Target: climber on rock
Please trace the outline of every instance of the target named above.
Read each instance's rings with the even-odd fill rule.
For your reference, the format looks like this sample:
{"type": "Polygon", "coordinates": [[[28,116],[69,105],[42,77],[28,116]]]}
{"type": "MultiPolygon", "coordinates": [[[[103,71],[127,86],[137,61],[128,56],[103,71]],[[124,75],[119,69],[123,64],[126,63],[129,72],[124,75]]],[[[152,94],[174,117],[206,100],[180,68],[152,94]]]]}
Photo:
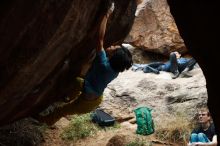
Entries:
{"type": "Polygon", "coordinates": [[[37,119],[51,125],[55,122],[60,118],[66,115],[75,114],[80,114],[89,112],[95,109],[102,102],[104,89],[106,88],[108,84],[118,76],[119,72],[124,72],[122,71],[127,70],[133,65],[132,56],[128,49],[123,46],[112,46],[106,49],[103,48],[103,42],[105,34],[107,21],[109,17],[112,13],[114,9],[114,2],[108,10],[101,21],[98,34],[98,42],[96,50],[96,57],[91,67],[86,75],[84,79],[77,77],[74,81],[79,85],[75,89],[79,91],[73,93],[78,93],[78,95],[68,95],[74,97],[74,99],[69,98],[69,101],[63,103],[50,108],[51,109],[46,115],[38,114],[37,119]]]}

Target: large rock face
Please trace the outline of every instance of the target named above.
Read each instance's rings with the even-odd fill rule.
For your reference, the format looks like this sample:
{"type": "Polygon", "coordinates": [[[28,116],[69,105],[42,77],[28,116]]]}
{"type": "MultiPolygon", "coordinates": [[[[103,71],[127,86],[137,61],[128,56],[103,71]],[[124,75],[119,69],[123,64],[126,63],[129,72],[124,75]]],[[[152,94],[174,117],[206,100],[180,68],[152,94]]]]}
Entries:
{"type": "Polygon", "coordinates": [[[193,120],[196,116],[196,112],[197,108],[203,105],[207,105],[207,95],[206,82],[203,74],[200,68],[196,66],[190,73],[194,76],[188,78],[181,76],[175,79],[171,79],[171,73],[161,71],[159,75],[151,73],[145,73],[142,71],[135,71],[129,70],[120,74],[116,79],[111,82],[105,90],[104,95],[104,102],[102,103],[102,107],[114,116],[118,121],[124,121],[130,119],[135,118],[134,109],[138,108],[136,107],[146,106],[153,109],[152,114],[153,118],[158,126],[163,120],[178,114],[178,113],[185,114],[184,117],[189,120],[193,120]]]}
{"type": "Polygon", "coordinates": [[[170,52],[178,50],[180,53],[184,53],[187,51],[184,43],[179,33],[174,20],[171,14],[170,15],[170,10],[166,0],[142,0],[142,2],[139,1],[140,4],[138,5],[136,15],[135,21],[131,31],[127,37],[125,41],[133,45],[134,46],[141,48],[145,50],[162,54],[167,55],[169,55],[170,52]]]}
{"type": "MultiPolygon", "coordinates": [[[[1,1],[0,4],[0,37],[1,46],[0,52],[0,125],[5,124],[40,111],[59,98],[65,96],[67,92],[71,92],[71,82],[74,76],[83,75],[86,71],[86,67],[92,60],[95,54],[96,45],[98,25],[102,17],[106,12],[109,5],[109,0],[95,0],[91,1],[85,0],[69,0],[63,1],[51,0],[47,1],[41,0],[36,1],[32,0],[16,0],[12,1],[1,1]]],[[[136,6],[135,0],[117,0],[115,3],[115,10],[108,23],[105,39],[105,48],[113,43],[118,43],[122,42],[130,30],[133,23],[136,6]]]]}
{"type": "MultiPolygon", "coordinates": [[[[75,76],[80,75],[83,69],[88,63],[94,55],[95,41],[95,35],[97,31],[97,25],[101,17],[106,9],[102,10],[108,4],[103,0],[95,0],[91,1],[85,0],[68,0],[64,1],[50,0],[20,0],[6,1],[0,1],[0,40],[1,44],[0,51],[0,125],[5,124],[20,118],[31,115],[33,112],[37,112],[45,107],[50,103],[63,96],[70,89],[71,79],[75,76]]],[[[187,47],[200,65],[206,78],[208,94],[208,105],[212,114],[216,127],[217,133],[220,134],[220,115],[218,97],[219,86],[215,84],[220,82],[216,68],[220,66],[220,62],[217,60],[219,56],[217,52],[219,48],[219,25],[218,16],[219,8],[218,1],[190,0],[168,0],[170,8],[181,35],[187,47]]],[[[134,0],[115,0],[116,9],[108,25],[107,32],[105,39],[105,47],[113,43],[117,43],[122,42],[127,35],[133,22],[136,8],[136,4],[134,0]]]]}
{"type": "Polygon", "coordinates": [[[219,85],[220,79],[218,78],[219,74],[216,69],[220,66],[220,61],[218,61],[219,55],[217,52],[219,49],[219,43],[220,23],[218,20],[219,8],[218,1],[214,1],[210,2],[202,0],[168,0],[170,7],[172,15],[173,15],[181,35],[186,45],[190,52],[200,65],[202,69],[206,79],[208,95],[208,105],[214,121],[219,138],[220,134],[220,118],[219,101],[218,103],[219,97],[219,85]]]}

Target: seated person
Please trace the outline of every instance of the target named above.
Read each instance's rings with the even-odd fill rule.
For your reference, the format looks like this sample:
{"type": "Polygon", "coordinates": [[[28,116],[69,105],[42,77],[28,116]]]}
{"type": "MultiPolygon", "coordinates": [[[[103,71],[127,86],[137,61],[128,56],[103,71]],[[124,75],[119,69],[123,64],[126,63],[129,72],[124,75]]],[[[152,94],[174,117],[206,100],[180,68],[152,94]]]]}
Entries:
{"type": "Polygon", "coordinates": [[[181,54],[177,52],[171,52],[170,55],[169,61],[165,62],[155,62],[147,64],[134,64],[132,67],[133,70],[143,70],[143,72],[148,73],[152,72],[158,74],[159,74],[159,71],[164,71],[173,73],[173,74],[172,78],[174,79],[178,77],[180,73],[182,73],[186,76],[192,76],[187,73],[187,72],[193,69],[194,65],[196,64],[196,60],[193,58],[185,58],[181,57],[181,54]]]}
{"type": "Polygon", "coordinates": [[[68,96],[73,96],[75,98],[64,103],[59,104],[55,104],[48,108],[46,114],[40,114],[35,117],[38,121],[45,122],[49,125],[51,125],[63,116],[70,114],[80,114],[89,112],[95,109],[102,101],[104,89],[106,88],[108,84],[118,76],[119,72],[124,72],[122,71],[127,70],[133,65],[132,56],[128,49],[122,46],[112,46],[104,51],[103,47],[103,43],[106,27],[107,21],[110,14],[112,13],[114,4],[107,12],[107,14],[103,18],[100,25],[99,32],[99,37],[98,46],[96,49],[96,57],[92,65],[84,79],[80,78],[76,78],[74,86],[77,91],[72,93],[78,93],[80,94],[70,95],[68,96]],[[78,87],[76,86],[78,83],[78,87]]]}
{"type": "Polygon", "coordinates": [[[189,146],[217,146],[217,136],[215,132],[215,128],[213,122],[211,122],[211,116],[208,109],[206,108],[201,108],[198,113],[198,122],[199,126],[193,130],[190,137],[190,141],[188,145],[189,146]]]}

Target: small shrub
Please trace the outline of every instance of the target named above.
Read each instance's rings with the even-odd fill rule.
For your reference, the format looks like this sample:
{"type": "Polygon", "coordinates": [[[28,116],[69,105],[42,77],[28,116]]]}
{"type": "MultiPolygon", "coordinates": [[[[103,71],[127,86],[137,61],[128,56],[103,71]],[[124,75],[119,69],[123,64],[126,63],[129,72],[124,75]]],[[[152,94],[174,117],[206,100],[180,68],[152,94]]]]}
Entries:
{"type": "Polygon", "coordinates": [[[43,134],[47,127],[39,125],[39,123],[34,120],[30,118],[25,118],[8,125],[6,125],[2,127],[0,127],[0,146],[36,146],[43,142],[44,138],[43,139],[43,134]]]}
{"type": "Polygon", "coordinates": [[[113,136],[108,142],[106,146],[125,146],[125,145],[127,141],[126,136],[123,134],[117,134],[113,136]]]}
{"type": "Polygon", "coordinates": [[[82,115],[78,115],[80,116],[74,115],[72,118],[69,126],[65,129],[61,135],[62,138],[66,140],[72,140],[74,141],[83,138],[93,135],[98,131],[98,127],[94,124],[91,121],[90,114],[84,114],[82,115]]]}
{"type": "Polygon", "coordinates": [[[152,146],[152,143],[145,142],[143,139],[136,138],[135,140],[127,144],[126,146],[152,146]]]}

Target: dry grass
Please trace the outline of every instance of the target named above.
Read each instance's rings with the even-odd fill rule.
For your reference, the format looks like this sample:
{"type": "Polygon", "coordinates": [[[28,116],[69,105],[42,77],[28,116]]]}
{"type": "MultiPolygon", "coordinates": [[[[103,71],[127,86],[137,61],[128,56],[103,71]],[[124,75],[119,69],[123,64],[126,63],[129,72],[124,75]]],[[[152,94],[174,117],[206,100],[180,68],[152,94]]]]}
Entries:
{"type": "Polygon", "coordinates": [[[158,123],[157,122],[156,127],[155,134],[158,139],[168,141],[175,143],[180,143],[184,145],[188,145],[187,144],[189,140],[190,134],[192,129],[192,125],[190,121],[188,120],[184,114],[185,113],[178,113],[174,115],[169,117],[166,117],[160,120],[162,121],[158,123]]]}
{"type": "Polygon", "coordinates": [[[152,146],[152,143],[150,142],[146,142],[146,140],[138,138],[137,138],[133,141],[129,142],[126,146],[152,146]]]}
{"type": "Polygon", "coordinates": [[[3,126],[5,127],[0,127],[0,146],[35,146],[39,145],[44,139],[43,138],[42,132],[43,133],[46,127],[43,126],[38,123],[32,119],[28,118],[27,118],[16,122],[9,125],[3,126]]]}

